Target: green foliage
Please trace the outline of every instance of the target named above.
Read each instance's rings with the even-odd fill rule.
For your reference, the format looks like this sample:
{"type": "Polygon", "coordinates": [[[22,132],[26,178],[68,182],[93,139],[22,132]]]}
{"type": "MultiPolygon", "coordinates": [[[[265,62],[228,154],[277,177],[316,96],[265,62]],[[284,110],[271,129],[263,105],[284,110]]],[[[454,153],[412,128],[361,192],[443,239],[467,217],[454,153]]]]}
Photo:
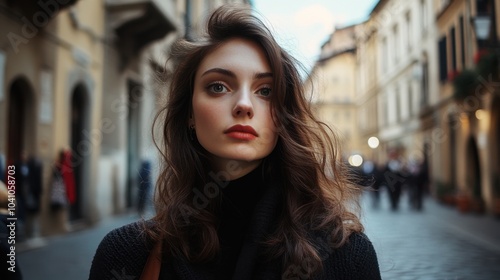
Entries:
{"type": "Polygon", "coordinates": [[[439,197],[443,197],[447,195],[450,195],[454,194],[454,189],[452,185],[451,184],[439,181],[438,180],[435,184],[436,188],[436,195],[439,197]]]}
{"type": "Polygon", "coordinates": [[[497,79],[499,63],[500,59],[499,58],[499,54],[496,52],[492,52],[490,53],[484,54],[479,60],[476,65],[477,73],[478,75],[483,77],[485,80],[489,80],[491,76],[495,80],[497,79]]]}
{"type": "Polygon", "coordinates": [[[473,70],[469,69],[465,69],[455,77],[453,81],[454,93],[454,97],[459,100],[463,100],[467,97],[473,95],[477,87],[479,82],[478,77],[479,76],[477,72],[473,70]]]}

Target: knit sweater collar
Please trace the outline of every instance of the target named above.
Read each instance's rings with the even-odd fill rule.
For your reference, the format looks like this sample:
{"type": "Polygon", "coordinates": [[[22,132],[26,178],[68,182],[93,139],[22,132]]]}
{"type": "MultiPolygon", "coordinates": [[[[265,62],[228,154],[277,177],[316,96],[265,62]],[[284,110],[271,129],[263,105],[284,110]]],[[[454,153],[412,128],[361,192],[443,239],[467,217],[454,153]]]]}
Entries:
{"type": "MultiPolygon", "coordinates": [[[[261,252],[261,242],[267,234],[272,233],[280,205],[280,197],[279,188],[273,184],[265,183],[262,174],[262,168],[258,167],[247,175],[232,181],[223,189],[222,196],[221,211],[229,211],[226,213],[222,213],[222,219],[221,223],[225,223],[225,219],[233,220],[239,217],[245,220],[248,225],[245,230],[241,247],[235,266],[232,279],[239,279],[243,280],[254,279],[256,268],[261,252]],[[248,201],[254,201],[253,206],[252,203],[243,202],[245,195],[250,195],[252,198],[248,201]],[[239,209],[239,212],[235,211],[231,212],[231,208],[239,209]]],[[[204,266],[194,265],[175,258],[169,265],[176,277],[169,273],[173,279],[215,279],[216,275],[204,266]]],[[[273,270],[280,271],[280,267],[272,267],[273,270]]]]}
{"type": "Polygon", "coordinates": [[[260,165],[249,173],[241,177],[231,181],[225,182],[221,194],[220,206],[218,215],[222,221],[228,220],[239,223],[243,222],[248,224],[248,220],[252,217],[255,206],[262,197],[265,191],[266,187],[264,180],[262,165],[260,165]]]}

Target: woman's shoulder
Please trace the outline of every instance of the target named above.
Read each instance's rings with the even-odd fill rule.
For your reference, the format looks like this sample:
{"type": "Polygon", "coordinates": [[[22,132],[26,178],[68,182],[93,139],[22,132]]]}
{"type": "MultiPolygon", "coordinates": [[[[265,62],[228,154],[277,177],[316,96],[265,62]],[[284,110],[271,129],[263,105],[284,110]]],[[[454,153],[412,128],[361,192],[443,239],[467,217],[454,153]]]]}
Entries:
{"type": "Polygon", "coordinates": [[[137,243],[143,243],[149,240],[147,236],[146,230],[152,228],[154,222],[150,220],[140,220],[135,222],[127,224],[112,230],[104,237],[101,243],[107,242],[111,242],[111,243],[115,242],[126,241],[130,245],[137,243]]]}
{"type": "Polygon", "coordinates": [[[325,273],[333,273],[340,279],[347,275],[354,276],[348,279],[380,279],[380,274],[377,256],[373,245],[367,235],[361,232],[354,232],[349,237],[347,241],[340,247],[331,249],[325,257],[324,260],[325,273]]]}
{"type": "Polygon", "coordinates": [[[348,242],[344,245],[350,247],[351,247],[356,250],[373,250],[374,252],[373,246],[371,241],[365,233],[361,232],[353,232],[349,237],[348,242]]]}
{"type": "Polygon", "coordinates": [[[93,259],[89,279],[121,279],[125,276],[132,277],[139,277],[152,247],[153,243],[146,233],[146,230],[154,225],[152,221],[138,221],[112,230],[103,238],[98,247],[93,259]]]}

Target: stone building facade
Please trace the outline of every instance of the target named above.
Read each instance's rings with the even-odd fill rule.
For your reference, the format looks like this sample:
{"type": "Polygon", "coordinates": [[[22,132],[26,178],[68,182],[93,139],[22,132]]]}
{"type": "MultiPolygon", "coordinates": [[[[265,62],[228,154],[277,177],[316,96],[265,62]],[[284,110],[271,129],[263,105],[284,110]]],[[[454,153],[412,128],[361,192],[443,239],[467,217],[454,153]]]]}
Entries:
{"type": "Polygon", "coordinates": [[[151,177],[157,176],[157,151],[151,138],[152,123],[166,85],[158,85],[154,77],[158,71],[164,71],[169,47],[176,38],[184,37],[191,32],[200,32],[193,27],[214,8],[228,2],[251,3],[247,1],[150,0],[146,1],[103,0],[95,1],[57,0],[22,1],[0,0],[0,165],[3,169],[19,161],[23,153],[38,158],[42,165],[42,177],[41,210],[25,220],[28,228],[27,237],[52,235],[71,231],[97,222],[112,215],[134,210],[137,204],[138,172],[143,162],[148,161],[153,165],[151,177]],[[53,211],[49,208],[53,169],[62,150],[70,150],[73,156],[71,163],[75,177],[76,202],[65,210],[53,211]]]}

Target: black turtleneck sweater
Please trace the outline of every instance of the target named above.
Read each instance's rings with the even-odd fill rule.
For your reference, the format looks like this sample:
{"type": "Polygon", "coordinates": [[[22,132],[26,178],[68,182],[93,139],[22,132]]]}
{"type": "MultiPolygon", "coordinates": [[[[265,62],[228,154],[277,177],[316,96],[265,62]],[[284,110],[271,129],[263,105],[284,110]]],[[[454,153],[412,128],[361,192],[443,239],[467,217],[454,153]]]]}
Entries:
{"type": "Polygon", "coordinates": [[[265,184],[263,178],[263,171],[261,165],[249,173],[237,179],[225,183],[221,193],[220,207],[218,217],[220,217],[218,229],[219,238],[221,246],[220,262],[216,265],[216,279],[231,279],[233,275],[245,237],[247,233],[256,205],[262,197],[265,190],[265,184]]]}
{"type": "MultiPolygon", "coordinates": [[[[190,279],[195,280],[236,279],[240,280],[263,279],[304,279],[303,268],[308,263],[305,259],[303,265],[283,271],[281,260],[269,261],[262,257],[262,248],[259,243],[264,240],[266,235],[271,234],[278,221],[278,214],[281,208],[282,196],[280,190],[275,184],[263,183],[261,166],[241,178],[231,181],[221,190],[220,197],[218,232],[221,243],[221,254],[215,263],[200,266],[177,258],[170,258],[163,260],[159,279],[190,279]]],[[[93,260],[89,279],[113,279],[119,277],[126,279],[139,279],[154,243],[143,232],[144,226],[151,227],[151,221],[133,223],[111,231],[100,243],[93,260]]],[[[312,278],[318,280],[343,279],[354,279],[379,280],[380,275],[376,253],[369,239],[362,233],[353,233],[346,244],[339,248],[329,248],[321,252],[323,270],[312,278]]],[[[314,240],[321,240],[322,236],[311,231],[314,240]]]]}

